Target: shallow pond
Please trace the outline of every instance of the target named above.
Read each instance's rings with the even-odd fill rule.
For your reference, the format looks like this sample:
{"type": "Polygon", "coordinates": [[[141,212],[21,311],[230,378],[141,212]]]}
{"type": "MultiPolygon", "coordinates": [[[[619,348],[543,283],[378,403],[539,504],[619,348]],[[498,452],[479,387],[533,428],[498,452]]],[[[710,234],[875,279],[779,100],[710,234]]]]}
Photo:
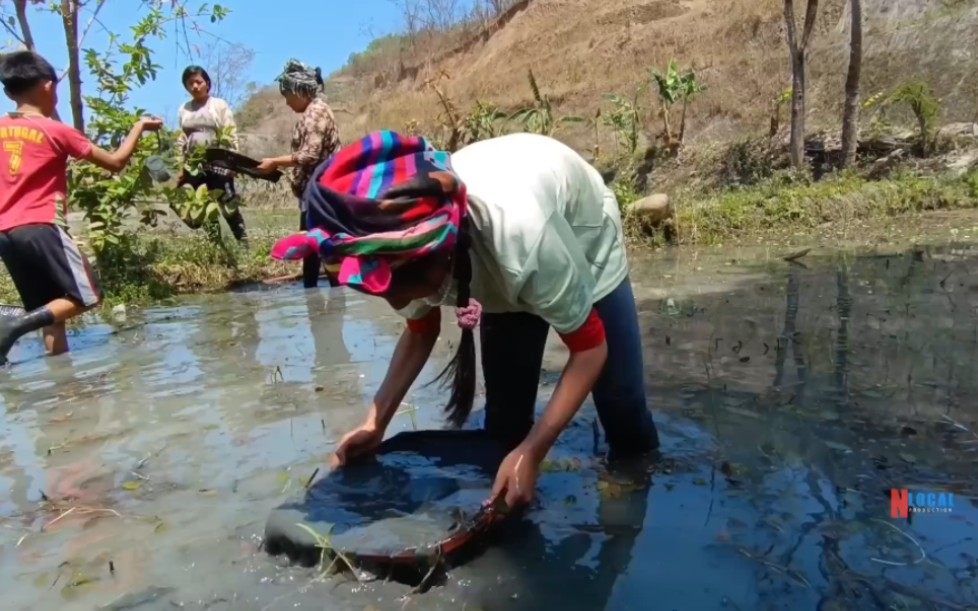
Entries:
{"type": "MultiPolygon", "coordinates": [[[[380,380],[402,323],[381,304],[343,291],[306,291],[292,287],[184,299],[176,306],[145,310],[113,324],[96,322],[74,331],[70,356],[45,359],[38,338],[24,339],[10,356],[14,367],[0,374],[0,577],[6,609],[538,609],[547,604],[568,609],[962,609],[978,606],[978,480],[972,468],[978,458],[978,280],[975,254],[963,247],[923,249],[896,255],[841,255],[791,264],[753,252],[698,254],[675,250],[635,261],[633,275],[646,335],[648,384],[663,443],[661,461],[609,475],[600,460],[592,409],[586,406],[544,465],[536,509],[486,551],[423,595],[397,583],[364,582],[289,565],[259,550],[268,511],[298,494],[344,431],[358,423],[380,380]],[[954,493],[951,510],[890,518],[893,488],[954,493]]],[[[439,426],[440,392],[421,386],[410,393],[390,432],[439,426]]],[[[542,377],[541,404],[556,383],[565,353],[552,337],[542,377]]],[[[440,371],[458,331],[446,330],[423,381],[440,371]]]]}

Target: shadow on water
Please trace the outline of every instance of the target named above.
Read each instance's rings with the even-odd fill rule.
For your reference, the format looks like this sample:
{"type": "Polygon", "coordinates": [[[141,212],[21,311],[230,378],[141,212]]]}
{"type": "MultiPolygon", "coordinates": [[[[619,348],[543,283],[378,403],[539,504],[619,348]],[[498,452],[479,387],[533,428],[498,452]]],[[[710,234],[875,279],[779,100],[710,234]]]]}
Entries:
{"type": "MultiPolygon", "coordinates": [[[[808,257],[804,264],[736,262],[728,256],[685,261],[670,253],[635,263],[633,274],[642,314],[650,395],[663,443],[660,461],[606,468],[593,409],[587,405],[543,465],[537,505],[516,525],[423,596],[395,583],[360,583],[283,563],[258,550],[268,510],[295,495],[341,434],[359,421],[383,374],[401,322],[381,305],[349,293],[285,289],[196,298],[146,313],[127,331],[96,324],[80,333],[77,352],[67,359],[27,359],[0,382],[0,544],[0,571],[11,608],[87,609],[114,601],[146,603],[145,608],[274,609],[302,606],[361,609],[540,609],[545,605],[571,609],[965,609],[977,606],[978,481],[972,467],[978,454],[978,376],[978,291],[974,254],[947,247],[887,256],[808,257]],[[910,514],[910,520],[890,518],[890,489],[954,492],[952,511],[910,514]],[[39,503],[41,491],[75,490],[85,504],[71,514],[39,503]]],[[[434,388],[417,388],[390,432],[438,425],[442,398],[434,388]]],[[[541,407],[558,378],[565,353],[552,337],[542,378],[541,407]]],[[[447,327],[424,380],[440,371],[455,336],[447,327]]],[[[37,348],[26,344],[14,358],[37,348]]]]}

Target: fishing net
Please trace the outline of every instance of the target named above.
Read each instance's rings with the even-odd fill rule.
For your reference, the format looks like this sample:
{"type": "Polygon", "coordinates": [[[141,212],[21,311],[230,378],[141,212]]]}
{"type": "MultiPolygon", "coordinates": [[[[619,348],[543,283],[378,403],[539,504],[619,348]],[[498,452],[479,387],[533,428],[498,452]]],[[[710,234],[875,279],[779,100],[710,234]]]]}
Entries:
{"type": "Polygon", "coordinates": [[[267,173],[260,172],[256,169],[259,164],[258,160],[232,150],[214,147],[210,147],[205,150],[205,160],[210,165],[238,173],[247,175],[253,178],[277,183],[282,176],[282,172],[278,170],[267,173]]]}
{"type": "Polygon", "coordinates": [[[496,472],[507,452],[483,431],[419,431],[399,434],[385,441],[374,456],[332,471],[307,489],[303,499],[283,505],[273,511],[266,525],[265,549],[273,555],[285,553],[293,560],[311,566],[325,557],[340,556],[342,560],[369,566],[399,565],[420,568],[461,559],[501,517],[501,511],[487,505],[496,472]]]}

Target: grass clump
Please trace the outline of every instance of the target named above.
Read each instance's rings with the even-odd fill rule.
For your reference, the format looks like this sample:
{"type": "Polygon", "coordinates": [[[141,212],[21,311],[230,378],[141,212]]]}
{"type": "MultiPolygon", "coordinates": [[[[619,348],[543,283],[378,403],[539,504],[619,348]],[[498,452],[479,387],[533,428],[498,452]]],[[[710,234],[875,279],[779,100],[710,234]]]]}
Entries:
{"type": "Polygon", "coordinates": [[[794,230],[813,229],[826,224],[846,224],[854,221],[939,210],[978,208],[978,170],[963,175],[943,174],[928,175],[898,174],[881,181],[871,181],[851,173],[838,174],[816,182],[805,176],[792,173],[776,172],[769,178],[749,187],[703,192],[688,192],[680,195],[677,207],[677,224],[682,242],[712,244],[733,237],[761,234],[767,231],[789,228],[794,230]]]}

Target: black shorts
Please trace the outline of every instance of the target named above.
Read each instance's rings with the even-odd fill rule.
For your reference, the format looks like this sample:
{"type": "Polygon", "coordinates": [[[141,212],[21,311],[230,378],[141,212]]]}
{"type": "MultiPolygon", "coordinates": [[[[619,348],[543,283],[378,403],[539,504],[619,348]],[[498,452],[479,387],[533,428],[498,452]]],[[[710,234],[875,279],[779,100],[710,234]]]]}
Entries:
{"type": "Polygon", "coordinates": [[[85,306],[94,306],[101,302],[101,293],[96,276],[88,260],[65,229],[51,224],[31,224],[0,232],[0,255],[20,295],[26,310],[31,311],[44,306],[56,299],[66,298],[85,306]]]}

